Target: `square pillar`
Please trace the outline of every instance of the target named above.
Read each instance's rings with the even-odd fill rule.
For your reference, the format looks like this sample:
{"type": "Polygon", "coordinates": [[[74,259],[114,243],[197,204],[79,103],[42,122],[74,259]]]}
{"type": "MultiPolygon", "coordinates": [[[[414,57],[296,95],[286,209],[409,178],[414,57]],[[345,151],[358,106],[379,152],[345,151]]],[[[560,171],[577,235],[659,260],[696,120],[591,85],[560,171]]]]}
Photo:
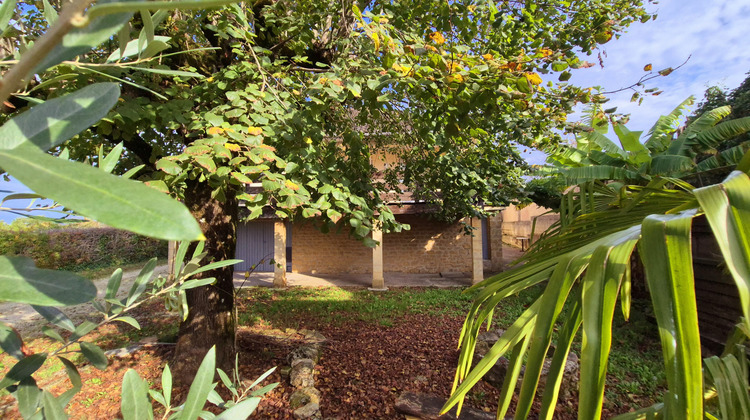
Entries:
{"type": "Polygon", "coordinates": [[[287,237],[286,230],[286,223],[282,220],[278,220],[274,222],[274,275],[273,286],[276,288],[283,288],[287,286],[286,275],[286,241],[287,237]]]}
{"type": "Polygon", "coordinates": [[[490,269],[494,274],[503,270],[503,246],[502,237],[503,221],[502,214],[498,213],[488,219],[488,234],[489,238],[487,238],[490,244],[490,255],[491,265],[490,269]]]}
{"type": "Polygon", "coordinates": [[[369,290],[380,291],[387,290],[384,283],[383,266],[383,233],[379,226],[375,226],[371,232],[371,238],[378,243],[373,249],[373,259],[372,282],[372,286],[369,290]]]}
{"type": "Polygon", "coordinates": [[[472,284],[475,284],[484,280],[483,265],[482,238],[482,230],[481,219],[474,217],[471,220],[472,231],[471,246],[472,268],[472,284]]]}

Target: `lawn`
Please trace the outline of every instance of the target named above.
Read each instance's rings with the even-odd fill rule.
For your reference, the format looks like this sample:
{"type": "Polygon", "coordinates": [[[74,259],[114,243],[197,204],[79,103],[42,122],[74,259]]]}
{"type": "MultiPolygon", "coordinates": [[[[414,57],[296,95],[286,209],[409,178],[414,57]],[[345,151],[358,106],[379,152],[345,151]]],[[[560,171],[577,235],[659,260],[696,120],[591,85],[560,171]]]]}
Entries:
{"type": "MultiPolygon", "coordinates": [[[[329,338],[323,356],[316,368],[316,385],[321,392],[321,408],[324,418],[400,418],[393,410],[394,399],[404,391],[425,392],[445,397],[449,395],[458,355],[456,344],[463,319],[472,301],[472,295],[460,289],[408,288],[375,293],[362,289],[318,288],[292,288],[282,291],[263,288],[249,288],[237,292],[239,328],[238,341],[242,377],[252,379],[271,367],[284,365],[287,353],[295,347],[301,329],[314,329],[329,338]]],[[[648,305],[635,301],[630,322],[616,322],[606,397],[604,417],[653,403],[665,386],[658,338],[654,327],[642,312],[648,305]]],[[[125,358],[111,358],[109,367],[103,372],[88,366],[81,369],[83,388],[68,408],[75,418],[117,417],[122,376],[128,368],[135,368],[151,385],[158,384],[162,366],[170,360],[173,345],[160,344],[145,348],[125,358]]],[[[107,350],[126,346],[146,337],[155,336],[160,343],[174,342],[178,321],[177,316],[165,312],[160,302],[154,302],[137,309],[134,314],[142,326],[141,332],[125,324],[107,325],[90,338],[107,350]]],[[[285,403],[292,391],[277,371],[270,380],[282,384],[271,392],[259,407],[257,418],[293,418],[285,403]]],[[[507,327],[543,289],[537,287],[505,300],[493,316],[496,327],[507,327]]],[[[42,385],[49,384],[55,394],[70,387],[61,363],[48,363],[35,375],[42,385]]],[[[470,393],[467,404],[488,411],[495,411],[497,391],[487,384],[481,384],[470,393]]],[[[556,418],[575,418],[575,400],[559,403],[556,418]]],[[[41,338],[28,343],[34,352],[48,351],[52,341],[41,338]]],[[[10,396],[5,396],[3,418],[17,416],[10,396]]],[[[9,356],[3,354],[0,360],[5,366],[10,362],[9,356]]],[[[185,390],[175,390],[175,400],[185,395],[185,390]]]]}

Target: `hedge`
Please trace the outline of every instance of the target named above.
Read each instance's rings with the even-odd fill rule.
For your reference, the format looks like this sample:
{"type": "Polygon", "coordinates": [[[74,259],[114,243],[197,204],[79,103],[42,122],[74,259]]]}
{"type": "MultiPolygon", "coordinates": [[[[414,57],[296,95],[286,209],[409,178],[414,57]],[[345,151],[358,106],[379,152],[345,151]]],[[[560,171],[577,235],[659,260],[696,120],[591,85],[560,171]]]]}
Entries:
{"type": "Polygon", "coordinates": [[[38,230],[0,230],[0,255],[25,256],[32,258],[38,267],[76,271],[87,269],[115,266],[143,261],[153,257],[167,257],[167,243],[113,228],[103,228],[73,228],[38,230]]]}

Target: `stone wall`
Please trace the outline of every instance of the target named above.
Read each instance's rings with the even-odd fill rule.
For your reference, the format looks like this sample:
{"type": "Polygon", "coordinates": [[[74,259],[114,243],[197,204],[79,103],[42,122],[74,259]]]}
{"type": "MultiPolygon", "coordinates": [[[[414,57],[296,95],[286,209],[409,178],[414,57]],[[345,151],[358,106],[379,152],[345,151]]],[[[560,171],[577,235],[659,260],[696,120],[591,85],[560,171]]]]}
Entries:
{"type": "MultiPolygon", "coordinates": [[[[471,237],[464,235],[462,225],[458,223],[450,224],[436,221],[420,215],[397,215],[397,220],[411,225],[411,230],[398,233],[389,233],[384,235],[383,246],[384,272],[433,273],[471,273],[471,237]]],[[[346,232],[323,234],[309,224],[295,224],[292,229],[292,271],[304,273],[372,273],[372,250],[349,236],[346,232]]]]}

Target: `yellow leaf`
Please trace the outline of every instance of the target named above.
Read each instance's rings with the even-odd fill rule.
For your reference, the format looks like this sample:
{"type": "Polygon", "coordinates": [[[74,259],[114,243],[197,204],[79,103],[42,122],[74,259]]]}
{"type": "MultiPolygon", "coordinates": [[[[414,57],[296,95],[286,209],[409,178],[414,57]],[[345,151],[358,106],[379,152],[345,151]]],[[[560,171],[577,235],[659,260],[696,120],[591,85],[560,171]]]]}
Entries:
{"type": "Polygon", "coordinates": [[[449,83],[463,83],[464,79],[462,75],[457,73],[455,74],[451,74],[446,77],[446,81],[449,83]]]}
{"type": "Polygon", "coordinates": [[[255,136],[258,135],[262,135],[262,129],[259,127],[250,126],[249,128],[248,126],[248,134],[251,135],[255,136]]]}
{"type": "Polygon", "coordinates": [[[285,182],[285,186],[288,188],[292,189],[294,191],[298,191],[300,187],[296,184],[293,182],[289,180],[286,180],[285,182]]]}
{"type": "Polygon", "coordinates": [[[236,152],[240,150],[240,146],[236,144],[232,143],[226,143],[225,142],[224,147],[231,151],[235,151],[236,152]]]}
{"type": "Polygon", "coordinates": [[[652,69],[652,64],[650,63],[646,65],[645,65],[643,69],[645,71],[651,71],[652,69]]]}
{"type": "Polygon", "coordinates": [[[533,85],[538,85],[542,83],[542,80],[540,76],[536,73],[526,73],[525,76],[529,82],[533,85]]]}
{"type": "Polygon", "coordinates": [[[428,37],[435,43],[439,45],[445,43],[445,39],[443,35],[439,32],[434,32],[428,37]]]}
{"type": "Polygon", "coordinates": [[[378,51],[380,46],[380,41],[379,37],[377,33],[372,33],[368,35],[373,41],[374,42],[375,50],[378,51]]]}
{"type": "Polygon", "coordinates": [[[491,54],[488,53],[481,56],[486,60],[488,60],[488,61],[493,59],[495,57],[491,54]]]}
{"type": "Polygon", "coordinates": [[[310,137],[306,137],[305,140],[306,143],[308,144],[312,144],[313,142],[313,141],[310,137]]]}
{"type": "Polygon", "coordinates": [[[211,135],[217,135],[223,133],[224,131],[225,130],[220,127],[210,127],[207,131],[208,134],[211,135]]]}
{"type": "Polygon", "coordinates": [[[547,57],[553,54],[553,51],[548,48],[543,48],[539,50],[543,57],[547,57]]]}

